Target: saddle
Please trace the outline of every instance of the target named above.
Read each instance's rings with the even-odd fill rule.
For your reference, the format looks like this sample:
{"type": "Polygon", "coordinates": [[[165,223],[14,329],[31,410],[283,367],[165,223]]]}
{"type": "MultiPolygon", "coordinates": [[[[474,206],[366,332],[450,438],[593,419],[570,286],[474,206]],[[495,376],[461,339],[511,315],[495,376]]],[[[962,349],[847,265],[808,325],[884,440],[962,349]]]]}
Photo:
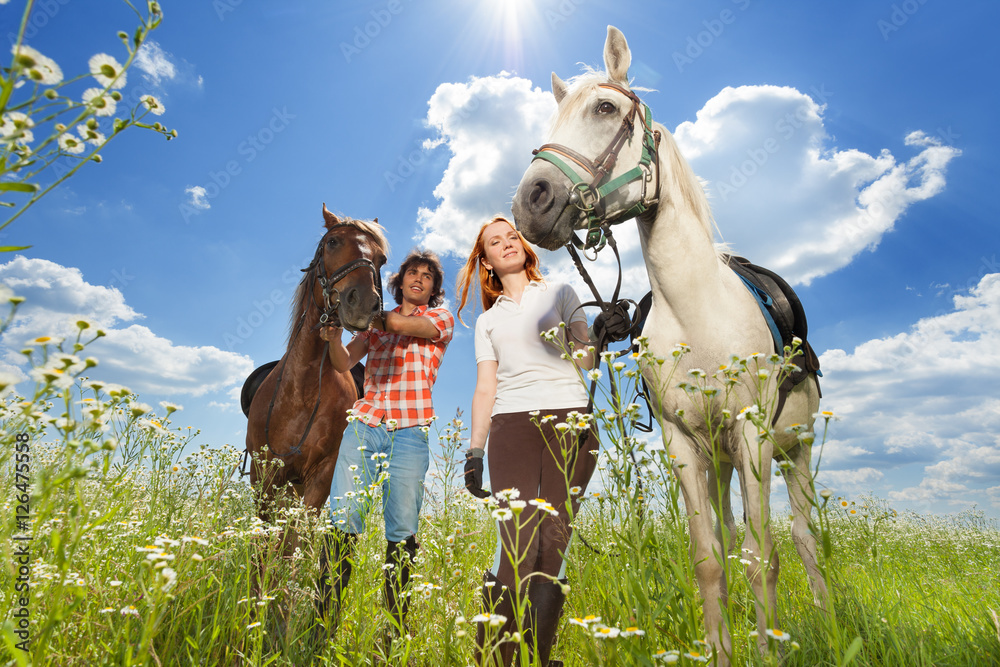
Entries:
{"type": "MultiPolygon", "coordinates": [[[[255,369],[245,381],[241,391],[240,403],[243,412],[248,417],[253,398],[258,388],[271,371],[276,367],[280,360],[276,360],[265,364],[255,369]]],[[[358,392],[358,396],[364,396],[364,377],[365,365],[360,362],[351,368],[351,374],[358,392]]]]}
{"type": "MultiPolygon", "coordinates": [[[[798,369],[788,374],[778,389],[778,402],[771,424],[776,423],[789,392],[812,374],[817,375],[817,388],[822,397],[818,377],[822,377],[819,359],[807,339],[808,326],[804,308],[791,286],[777,274],[770,270],[754,264],[740,256],[726,254],[721,257],[740,279],[755,298],[772,334],[775,352],[781,354],[786,346],[791,346],[793,338],[797,337],[802,341],[798,349],[799,353],[791,361],[798,369]]],[[[631,336],[633,341],[641,331],[652,303],[652,292],[648,292],[637,305],[631,336]]]]}
{"type": "Polygon", "coordinates": [[[792,360],[801,370],[791,373],[792,387],[804,380],[806,375],[813,373],[822,376],[818,357],[807,339],[808,327],[805,311],[799,299],[789,284],[777,274],[770,270],[754,264],[742,257],[734,255],[724,255],[723,258],[731,269],[737,274],[755,297],[771,330],[776,352],[781,353],[786,346],[791,346],[793,338],[798,337],[802,342],[799,348],[800,353],[792,360]]]}

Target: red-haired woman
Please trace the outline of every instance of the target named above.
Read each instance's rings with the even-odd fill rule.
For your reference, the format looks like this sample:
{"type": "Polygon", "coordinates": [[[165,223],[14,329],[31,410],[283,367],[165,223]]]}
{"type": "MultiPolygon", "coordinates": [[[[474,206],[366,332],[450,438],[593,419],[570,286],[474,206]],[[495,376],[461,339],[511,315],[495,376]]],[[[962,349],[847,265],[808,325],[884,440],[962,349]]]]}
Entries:
{"type": "MultiPolygon", "coordinates": [[[[482,227],[458,280],[459,312],[467,305],[473,283],[478,285],[484,311],[477,319],[475,331],[477,381],[472,403],[470,443],[466,466],[466,486],[475,496],[487,496],[482,490],[482,460],[489,440],[488,465],[493,490],[516,489],[521,499],[535,501],[525,507],[522,500],[513,502],[519,513],[509,519],[511,512],[499,512],[497,549],[492,569],[484,574],[483,600],[486,614],[499,614],[508,618],[495,637],[516,629],[513,592],[526,593],[529,601],[522,640],[543,665],[558,665],[548,659],[564,601],[564,556],[571,536],[570,515],[578,510],[580,496],[595,469],[597,440],[589,430],[560,436],[555,425],[571,421],[570,412],[585,413],[589,397],[574,363],[587,370],[594,363],[590,351],[574,362],[565,360],[562,347],[544,339],[541,334],[554,330],[564,344],[571,339],[578,350],[587,350],[587,323],[574,290],[568,285],[543,281],[537,256],[510,221],[498,215],[482,227]]],[[[511,664],[517,644],[486,642],[488,623],[480,622],[477,633],[478,664],[511,664]]],[[[501,509],[510,507],[511,492],[497,494],[501,509]]]]}

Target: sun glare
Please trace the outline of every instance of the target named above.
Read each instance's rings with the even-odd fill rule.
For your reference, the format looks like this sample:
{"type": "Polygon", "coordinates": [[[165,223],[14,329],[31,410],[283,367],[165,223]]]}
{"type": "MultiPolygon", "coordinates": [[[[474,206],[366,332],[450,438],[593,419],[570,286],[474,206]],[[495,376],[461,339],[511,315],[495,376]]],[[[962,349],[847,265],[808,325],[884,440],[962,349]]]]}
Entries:
{"type": "Polygon", "coordinates": [[[535,0],[486,0],[480,4],[480,12],[493,37],[492,41],[502,49],[505,68],[521,70],[524,62],[524,44],[531,31],[544,21],[536,6],[535,0]]]}

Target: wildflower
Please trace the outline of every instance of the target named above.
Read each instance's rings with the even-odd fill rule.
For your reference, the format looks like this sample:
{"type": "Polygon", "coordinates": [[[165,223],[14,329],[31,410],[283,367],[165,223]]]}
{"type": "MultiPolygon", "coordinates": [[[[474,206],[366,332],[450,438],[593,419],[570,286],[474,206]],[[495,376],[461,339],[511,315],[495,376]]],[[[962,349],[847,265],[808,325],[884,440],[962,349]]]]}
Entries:
{"type": "Polygon", "coordinates": [[[540,413],[540,411],[538,410],[532,410],[534,411],[530,411],[529,414],[532,417],[538,417],[540,413]]]}
{"type": "Polygon", "coordinates": [[[508,503],[510,508],[514,513],[519,515],[524,508],[526,507],[527,503],[522,500],[513,500],[508,503]]]}
{"type": "Polygon", "coordinates": [[[115,113],[117,103],[110,95],[106,95],[102,89],[96,88],[91,88],[84,91],[82,98],[83,102],[94,109],[95,116],[110,116],[115,113]]]}
{"type": "Polygon", "coordinates": [[[820,496],[825,499],[829,499],[832,495],[832,493],[829,489],[825,489],[820,492],[820,496]]]}
{"type": "Polygon", "coordinates": [[[107,88],[119,89],[125,86],[127,77],[126,73],[120,64],[112,57],[106,54],[101,53],[92,56],[88,62],[90,72],[102,87],[107,88]]]}
{"type": "Polygon", "coordinates": [[[673,650],[668,651],[664,649],[662,649],[653,654],[654,659],[661,661],[667,664],[674,664],[678,662],[680,657],[679,651],[673,650]]]}
{"type": "Polygon", "coordinates": [[[684,657],[694,662],[703,663],[708,662],[708,657],[704,655],[699,651],[695,650],[692,650],[685,653],[684,657]]]}
{"type": "Polygon", "coordinates": [[[27,71],[29,77],[34,81],[43,85],[55,85],[63,81],[63,74],[59,66],[51,59],[43,55],[35,49],[26,45],[22,44],[13,47],[11,52],[15,55],[14,64],[27,71]]]}
{"type": "Polygon", "coordinates": [[[780,642],[785,642],[790,639],[790,635],[777,628],[772,629],[766,629],[766,635],[771,638],[778,640],[780,642]]]}
{"type": "Polygon", "coordinates": [[[575,617],[570,619],[569,624],[587,628],[592,624],[600,623],[602,617],[594,615],[589,615],[582,617],[575,617]]]}
{"type": "Polygon", "coordinates": [[[596,368],[588,371],[588,379],[595,381],[599,380],[603,374],[599,368],[596,368]]]}
{"type": "Polygon", "coordinates": [[[823,418],[827,423],[830,421],[839,421],[840,417],[836,416],[832,411],[821,411],[812,415],[814,419],[818,419],[823,418]]]}
{"type": "Polygon", "coordinates": [[[104,614],[108,613],[112,613],[116,610],[115,609],[110,607],[107,607],[100,610],[99,613],[104,614]]]}
{"type": "Polygon", "coordinates": [[[77,128],[78,133],[83,141],[90,143],[95,146],[99,146],[106,141],[105,135],[95,129],[91,129],[84,125],[78,125],[77,128]]]}
{"type": "Polygon", "coordinates": [[[703,379],[707,377],[707,375],[705,371],[701,369],[697,368],[693,368],[688,371],[688,375],[693,378],[703,379]]]}
{"type": "Polygon", "coordinates": [[[131,606],[123,607],[119,612],[124,616],[131,616],[138,617],[139,613],[135,606],[129,605],[131,606]]]}
{"type": "Polygon", "coordinates": [[[152,95],[143,95],[140,99],[140,101],[149,111],[155,115],[161,115],[165,112],[165,108],[159,99],[152,95]]]}
{"type": "Polygon", "coordinates": [[[261,626],[262,623],[260,621],[249,624],[246,628],[248,630],[261,626]]]}
{"type": "Polygon", "coordinates": [[[506,521],[513,517],[513,512],[509,509],[504,508],[500,508],[493,511],[492,515],[496,520],[501,521],[506,521]]]}
{"type": "Polygon", "coordinates": [[[582,491],[581,487],[579,486],[574,486],[569,489],[569,492],[571,496],[575,496],[579,495],[582,491]]]}
{"type": "Polygon", "coordinates": [[[756,404],[752,405],[743,407],[740,411],[736,418],[738,422],[750,416],[757,416],[760,412],[760,407],[756,404]]]}
{"type": "Polygon", "coordinates": [[[621,632],[618,628],[601,625],[598,625],[593,628],[593,637],[600,639],[610,639],[618,637],[621,632]]]}
{"type": "Polygon", "coordinates": [[[622,637],[640,636],[644,636],[645,632],[637,627],[631,626],[620,632],[622,637]]]}
{"type": "Polygon", "coordinates": [[[519,491],[515,488],[509,488],[511,489],[506,489],[496,492],[496,498],[499,500],[504,500],[508,501],[513,500],[519,498],[519,491]]]}

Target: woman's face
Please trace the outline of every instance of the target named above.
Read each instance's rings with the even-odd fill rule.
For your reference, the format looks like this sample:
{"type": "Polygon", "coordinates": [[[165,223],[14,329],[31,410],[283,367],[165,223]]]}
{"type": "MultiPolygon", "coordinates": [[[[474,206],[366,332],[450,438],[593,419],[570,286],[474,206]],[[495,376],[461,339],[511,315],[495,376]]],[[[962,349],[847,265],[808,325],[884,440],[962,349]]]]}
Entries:
{"type": "Polygon", "coordinates": [[[498,221],[487,226],[483,231],[483,238],[485,253],[483,264],[488,269],[493,269],[496,273],[501,275],[523,271],[525,266],[526,256],[523,245],[517,232],[508,222],[498,221]]]}

